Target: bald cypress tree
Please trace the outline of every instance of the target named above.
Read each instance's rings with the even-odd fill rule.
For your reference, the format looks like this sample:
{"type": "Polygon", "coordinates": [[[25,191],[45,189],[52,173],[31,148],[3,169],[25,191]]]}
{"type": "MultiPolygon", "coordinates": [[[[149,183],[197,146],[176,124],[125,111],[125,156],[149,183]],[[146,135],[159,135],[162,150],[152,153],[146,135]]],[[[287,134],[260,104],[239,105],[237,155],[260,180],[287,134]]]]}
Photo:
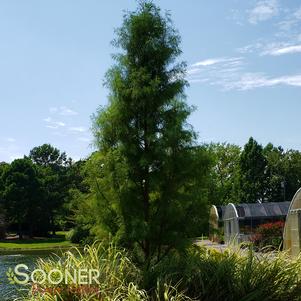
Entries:
{"type": "Polygon", "coordinates": [[[94,122],[94,131],[102,162],[99,170],[98,195],[101,211],[106,213],[99,219],[106,230],[112,233],[126,246],[136,250],[143,264],[147,267],[154,261],[158,262],[173,249],[181,249],[189,242],[189,238],[201,233],[200,225],[204,223],[203,217],[206,213],[204,202],[206,195],[202,185],[209,164],[201,148],[196,147],[195,139],[197,135],[186,121],[193,109],[185,103],[184,89],[187,84],[185,80],[185,63],[176,61],[181,53],[179,46],[180,37],[172,24],[169,15],[163,15],[158,7],[150,2],[141,2],[137,10],[126,14],[121,28],[116,31],[117,36],[113,43],[120,51],[114,58],[116,63],[107,73],[106,84],[110,91],[108,106],[99,110],[94,122]],[[107,217],[111,214],[112,218],[107,217]]]}

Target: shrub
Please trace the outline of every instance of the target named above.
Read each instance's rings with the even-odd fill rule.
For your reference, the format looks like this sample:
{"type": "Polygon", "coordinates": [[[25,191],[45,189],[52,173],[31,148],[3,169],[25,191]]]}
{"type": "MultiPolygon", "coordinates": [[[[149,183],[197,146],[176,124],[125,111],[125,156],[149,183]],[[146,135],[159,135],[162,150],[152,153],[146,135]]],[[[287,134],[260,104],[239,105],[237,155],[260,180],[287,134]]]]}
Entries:
{"type": "Polygon", "coordinates": [[[78,243],[76,244],[83,243],[87,243],[88,241],[89,234],[89,230],[84,229],[81,227],[76,227],[72,229],[67,233],[67,239],[71,241],[73,243],[78,243]]]}
{"type": "Polygon", "coordinates": [[[259,226],[258,226],[254,234],[251,239],[254,243],[255,245],[260,247],[261,248],[266,246],[270,246],[278,249],[281,245],[283,237],[284,222],[282,221],[278,221],[276,222],[272,222],[263,224],[259,226]]]}

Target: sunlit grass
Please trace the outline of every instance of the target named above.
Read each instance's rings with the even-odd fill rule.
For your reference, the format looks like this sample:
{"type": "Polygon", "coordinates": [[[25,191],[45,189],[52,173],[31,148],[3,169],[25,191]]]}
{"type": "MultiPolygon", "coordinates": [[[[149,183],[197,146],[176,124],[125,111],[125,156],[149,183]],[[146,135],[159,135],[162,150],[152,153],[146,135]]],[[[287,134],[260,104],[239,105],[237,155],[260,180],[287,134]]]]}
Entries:
{"type": "Polygon", "coordinates": [[[72,244],[68,241],[59,241],[59,242],[49,240],[36,242],[29,242],[25,240],[24,242],[13,243],[11,242],[0,242],[0,251],[1,253],[1,249],[37,249],[44,248],[49,249],[54,248],[71,246],[72,244]]]}
{"type": "Polygon", "coordinates": [[[20,239],[6,240],[1,240],[0,242],[0,253],[2,252],[1,251],[10,250],[20,250],[25,249],[23,250],[40,249],[46,249],[65,248],[73,245],[71,242],[66,239],[66,232],[61,231],[56,233],[55,237],[43,238],[26,239],[18,240],[20,239]]]}

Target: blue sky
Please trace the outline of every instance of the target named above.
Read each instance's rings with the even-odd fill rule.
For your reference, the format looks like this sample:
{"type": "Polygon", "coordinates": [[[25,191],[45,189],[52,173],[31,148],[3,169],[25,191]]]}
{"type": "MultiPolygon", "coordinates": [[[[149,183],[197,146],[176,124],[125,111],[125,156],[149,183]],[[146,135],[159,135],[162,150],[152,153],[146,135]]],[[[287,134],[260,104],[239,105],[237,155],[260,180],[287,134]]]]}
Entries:
{"type": "MultiPolygon", "coordinates": [[[[190,117],[190,122],[198,133],[200,142],[225,141],[243,145],[251,135],[262,144],[271,143],[301,150],[301,124],[300,120],[301,104],[301,2],[294,0],[234,0],[186,1],[158,0],[154,3],[170,11],[175,24],[182,37],[183,60],[188,64],[187,78],[191,85],[186,89],[188,103],[196,105],[197,111],[190,117]]],[[[34,0],[19,1],[15,0],[0,0],[0,9],[0,161],[9,161],[28,153],[31,148],[49,142],[76,159],[87,156],[91,151],[90,117],[100,105],[106,104],[108,91],[102,86],[104,75],[112,63],[111,54],[115,52],[110,43],[114,36],[114,29],[121,24],[124,9],[133,10],[136,1],[117,0],[111,1],[48,0],[44,1],[34,0]]]]}

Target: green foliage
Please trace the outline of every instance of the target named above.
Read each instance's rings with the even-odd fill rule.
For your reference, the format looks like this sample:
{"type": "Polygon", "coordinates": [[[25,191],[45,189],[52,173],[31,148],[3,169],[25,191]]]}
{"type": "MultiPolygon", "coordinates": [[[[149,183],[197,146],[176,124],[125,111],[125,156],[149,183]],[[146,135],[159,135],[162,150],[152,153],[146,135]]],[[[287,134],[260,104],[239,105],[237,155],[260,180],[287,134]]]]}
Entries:
{"type": "Polygon", "coordinates": [[[13,161],[9,167],[7,167],[2,175],[2,180],[4,184],[4,189],[2,194],[3,200],[3,205],[8,219],[12,222],[18,224],[18,229],[20,237],[22,237],[22,228],[26,223],[28,226],[29,234],[32,235],[34,231],[38,229],[40,220],[43,216],[43,209],[41,206],[40,199],[42,195],[42,185],[39,176],[38,170],[28,158],[18,159],[13,161]]]}
{"type": "Polygon", "coordinates": [[[174,256],[167,258],[153,272],[150,278],[151,280],[150,285],[151,287],[159,276],[161,281],[170,283],[172,285],[177,283],[179,291],[184,290],[186,295],[195,300],[210,301],[226,300],[230,301],[243,300],[247,301],[268,300],[300,300],[301,285],[300,272],[300,268],[301,258],[291,259],[284,253],[279,252],[257,255],[251,251],[240,251],[226,250],[222,253],[213,249],[210,250],[206,249],[192,248],[183,256],[174,256]]]}
{"type": "MultiPolygon", "coordinates": [[[[81,191],[80,189],[76,188],[70,190],[69,193],[70,200],[69,205],[69,211],[73,213],[73,217],[72,221],[75,233],[79,232],[87,234],[86,238],[81,237],[80,241],[93,241],[96,237],[104,239],[110,233],[116,236],[119,225],[114,202],[109,202],[108,200],[116,199],[117,195],[111,185],[113,181],[112,175],[109,171],[110,166],[113,164],[112,157],[105,157],[99,152],[94,152],[82,167],[82,174],[84,174],[81,185],[87,189],[81,191]]],[[[121,166],[115,171],[122,172],[121,166]]]]}
{"type": "Polygon", "coordinates": [[[257,255],[250,250],[233,251],[228,249],[221,253],[213,249],[200,248],[195,246],[189,249],[181,257],[176,253],[172,253],[158,264],[155,268],[148,271],[148,285],[144,286],[143,271],[136,267],[126,251],[118,248],[114,245],[101,243],[85,248],[84,253],[77,250],[67,252],[60,260],[55,259],[49,260],[40,260],[37,267],[47,272],[53,269],[58,269],[64,273],[66,269],[71,272],[79,267],[83,269],[96,269],[100,271],[100,277],[101,281],[99,285],[87,286],[71,283],[69,278],[67,284],[55,285],[47,281],[40,285],[33,285],[29,292],[29,296],[22,299],[23,301],[36,300],[44,301],[65,300],[83,301],[110,300],[138,300],[142,301],[151,300],[173,300],[234,301],[238,300],[247,301],[263,300],[268,301],[295,301],[300,300],[301,290],[301,258],[290,259],[285,253],[277,252],[257,255]]]}
{"type": "Polygon", "coordinates": [[[240,169],[240,187],[241,193],[240,198],[241,202],[250,203],[254,203],[258,201],[265,201],[265,191],[267,183],[267,178],[266,171],[267,161],[263,153],[262,145],[260,145],[251,137],[248,142],[244,147],[244,149],[241,154],[239,163],[240,169]]]}
{"type": "MultiPolygon", "coordinates": [[[[91,286],[87,285],[87,290],[84,290],[82,285],[78,281],[74,284],[69,277],[66,284],[65,277],[61,284],[54,284],[48,281],[48,280],[39,286],[34,287],[30,292],[35,300],[84,300],[99,300],[101,295],[102,300],[123,300],[122,297],[126,297],[134,288],[132,287],[133,283],[139,283],[139,272],[129,259],[125,251],[117,249],[113,244],[108,245],[104,244],[94,244],[93,246],[84,248],[83,253],[76,249],[71,250],[65,253],[60,261],[54,260],[39,260],[38,267],[47,273],[53,269],[58,269],[64,274],[67,269],[71,274],[80,267],[82,269],[97,269],[100,273],[99,281],[100,283],[96,290],[93,290],[95,283],[91,286]]],[[[136,293],[140,294],[138,288],[136,293]]],[[[130,300],[140,300],[138,299],[127,299],[130,300]]]]}
{"type": "Polygon", "coordinates": [[[79,161],[74,165],[71,159],[67,159],[66,154],[48,144],[31,149],[29,157],[25,157],[14,161],[10,164],[0,163],[0,208],[1,212],[0,219],[0,233],[2,238],[3,220],[7,222],[9,229],[15,230],[18,226],[18,233],[22,236],[23,232],[30,236],[47,236],[50,230],[54,233],[57,228],[63,229],[71,226],[68,218],[71,214],[69,206],[71,189],[86,192],[87,188],[83,183],[83,178],[80,172],[83,162],[79,161]]]}
{"type": "Polygon", "coordinates": [[[233,144],[223,143],[212,143],[206,146],[207,149],[212,161],[212,165],[210,177],[209,194],[209,203],[216,205],[223,205],[227,204],[231,202],[234,203],[238,202],[239,198],[238,192],[239,190],[239,163],[241,148],[233,144]]]}
{"type": "Polygon", "coordinates": [[[6,162],[1,162],[0,165],[0,201],[4,200],[3,199],[3,198],[2,194],[5,188],[5,185],[3,176],[5,172],[9,167],[9,164],[5,163],[6,162]]]}
{"type": "Polygon", "coordinates": [[[93,194],[88,203],[100,217],[95,217],[96,223],[101,226],[90,230],[105,235],[112,234],[121,244],[136,251],[137,257],[148,269],[154,257],[158,263],[172,248],[181,249],[189,242],[188,238],[202,233],[203,217],[207,214],[206,201],[207,192],[205,183],[209,167],[209,158],[201,148],[197,147],[195,141],[196,135],[186,121],[193,109],[185,103],[183,94],[186,83],[184,78],[185,64],[175,62],[181,52],[179,45],[180,38],[173,26],[168,15],[162,15],[160,9],[150,2],[141,2],[137,10],[125,15],[122,27],[116,31],[117,35],[114,45],[122,51],[114,57],[116,64],[107,73],[107,86],[110,90],[109,103],[107,107],[100,109],[94,119],[94,132],[100,153],[98,158],[100,165],[93,180],[92,189],[93,194]]]}
{"type": "Polygon", "coordinates": [[[301,184],[301,152],[297,150],[288,150],[285,154],[285,156],[283,160],[284,170],[284,176],[283,174],[284,181],[283,198],[290,201],[297,190],[298,189],[300,188],[301,184]]]}
{"type": "Polygon", "coordinates": [[[285,183],[285,169],[284,165],[286,153],[284,151],[281,147],[275,147],[270,143],[264,147],[263,152],[267,160],[266,174],[267,176],[265,197],[267,200],[276,202],[279,201],[285,201],[283,186],[285,183]]]}
{"type": "Polygon", "coordinates": [[[81,228],[80,226],[76,226],[76,227],[70,230],[67,235],[67,239],[71,241],[73,243],[80,244],[78,243],[83,243],[87,241],[87,236],[88,238],[90,234],[88,229],[81,228]]]}
{"type": "Polygon", "coordinates": [[[55,232],[56,224],[55,219],[59,214],[63,207],[64,201],[67,195],[68,189],[68,179],[66,174],[72,163],[71,159],[67,159],[65,152],[61,153],[58,149],[48,144],[44,144],[34,148],[30,151],[29,157],[39,168],[43,185],[43,193],[44,217],[44,233],[49,231],[51,229],[54,235],[55,232]]]}
{"type": "Polygon", "coordinates": [[[209,182],[209,202],[216,205],[244,202],[255,202],[259,200],[266,202],[273,202],[290,201],[295,193],[301,185],[301,151],[293,150],[284,151],[281,146],[276,147],[270,143],[263,147],[251,137],[242,152],[237,145],[222,143],[212,143],[205,146],[212,163],[211,168],[209,182]]]}
{"type": "Polygon", "coordinates": [[[240,202],[255,202],[256,200],[267,201],[290,201],[295,193],[300,188],[301,182],[301,153],[296,150],[290,150],[284,151],[280,146],[276,147],[269,143],[263,148],[251,137],[249,141],[245,146],[240,158],[240,202]]]}
{"type": "Polygon", "coordinates": [[[20,299],[24,301],[36,300],[45,301],[64,301],[68,300],[81,301],[112,300],[121,301],[125,300],[129,301],[166,300],[182,301],[191,300],[176,288],[168,284],[158,283],[158,287],[155,287],[153,292],[149,294],[144,290],[139,288],[142,279],[140,270],[132,263],[125,250],[119,249],[113,244],[93,244],[95,245],[85,247],[84,252],[74,249],[64,254],[61,260],[40,260],[37,267],[47,273],[53,269],[58,269],[65,275],[66,270],[72,273],[80,267],[82,269],[96,269],[100,272],[99,285],[83,285],[78,282],[74,284],[69,279],[65,285],[65,278],[60,285],[55,285],[48,281],[40,285],[33,285],[29,292],[29,296],[20,299]]]}
{"type": "Polygon", "coordinates": [[[67,159],[66,153],[64,152],[61,153],[58,149],[54,147],[49,144],[43,144],[43,145],[36,147],[35,147],[30,151],[29,158],[35,163],[42,166],[51,166],[56,168],[59,166],[66,165],[71,163],[70,160],[72,159],[67,159]]]}

